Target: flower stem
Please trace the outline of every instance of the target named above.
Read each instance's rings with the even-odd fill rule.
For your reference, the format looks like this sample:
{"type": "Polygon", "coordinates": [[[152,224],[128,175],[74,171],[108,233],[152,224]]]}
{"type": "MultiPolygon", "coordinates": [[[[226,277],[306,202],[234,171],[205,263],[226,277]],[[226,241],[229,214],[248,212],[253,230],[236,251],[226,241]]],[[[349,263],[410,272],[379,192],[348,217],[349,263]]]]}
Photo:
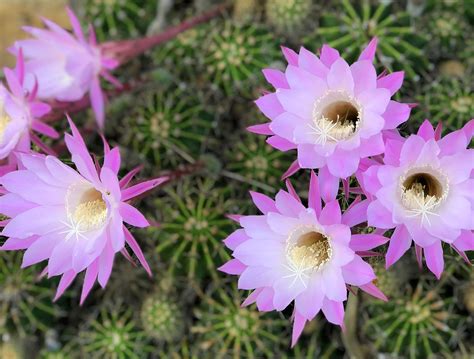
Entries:
{"type": "Polygon", "coordinates": [[[148,50],[158,45],[174,38],[181,33],[222,14],[229,6],[231,4],[227,1],[226,3],[219,5],[208,11],[187,20],[175,26],[170,27],[163,32],[153,36],[136,39],[106,42],[100,45],[104,57],[108,58],[112,58],[118,61],[119,65],[121,65],[142,54],[148,50]]]}

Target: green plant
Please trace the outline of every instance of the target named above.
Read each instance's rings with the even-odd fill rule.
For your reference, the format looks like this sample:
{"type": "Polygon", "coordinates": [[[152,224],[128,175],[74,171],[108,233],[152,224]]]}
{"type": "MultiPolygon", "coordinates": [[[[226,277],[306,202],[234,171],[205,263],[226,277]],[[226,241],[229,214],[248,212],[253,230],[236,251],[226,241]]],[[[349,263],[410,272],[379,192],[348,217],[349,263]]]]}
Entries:
{"type": "Polygon", "coordinates": [[[139,106],[135,112],[127,116],[126,124],[129,131],[123,135],[123,141],[131,146],[141,159],[148,162],[151,166],[161,168],[183,162],[193,162],[208,139],[208,134],[213,124],[211,115],[206,111],[201,99],[192,94],[190,90],[174,89],[163,89],[146,96],[143,106],[139,106]]]}
{"type": "Polygon", "coordinates": [[[253,308],[240,307],[243,299],[235,286],[226,285],[213,291],[203,297],[201,305],[195,309],[196,322],[192,328],[192,332],[196,334],[198,345],[202,353],[211,353],[218,358],[241,358],[277,357],[281,338],[289,322],[276,315],[258,312],[253,308]]]}
{"type": "Polygon", "coordinates": [[[284,173],[291,163],[290,157],[283,152],[274,150],[266,141],[264,137],[248,133],[243,133],[235,137],[230,149],[228,150],[227,159],[228,157],[226,169],[234,174],[234,178],[248,184],[250,189],[271,192],[275,192],[278,187],[282,173],[284,173]]]}
{"type": "Polygon", "coordinates": [[[86,0],[84,7],[85,13],[85,18],[86,22],[91,22],[100,40],[108,40],[111,38],[128,38],[137,36],[145,33],[148,25],[155,15],[157,1],[145,1],[139,2],[131,0],[86,0]]]}
{"type": "Polygon", "coordinates": [[[203,68],[202,45],[209,33],[209,26],[205,25],[201,25],[186,31],[180,34],[174,39],[164,44],[153,51],[152,56],[153,62],[155,67],[160,68],[164,66],[172,73],[176,75],[179,79],[190,80],[196,80],[202,72],[201,69],[203,68]]]}
{"type": "Polygon", "coordinates": [[[141,358],[152,349],[147,345],[145,333],[139,327],[133,318],[131,309],[125,309],[119,306],[108,308],[103,306],[97,318],[92,319],[79,333],[78,338],[83,357],[119,359],[124,358],[141,358]]]}
{"type": "Polygon", "coordinates": [[[420,21],[416,22],[420,31],[427,29],[428,45],[427,54],[434,58],[451,57],[455,54],[457,49],[464,47],[464,44],[472,30],[464,19],[463,14],[460,14],[455,11],[443,9],[435,11],[428,12],[426,16],[420,21]]]}
{"type": "Polygon", "coordinates": [[[157,244],[156,249],[162,259],[168,264],[170,274],[177,272],[183,272],[191,279],[200,278],[210,275],[216,277],[216,263],[226,260],[228,256],[221,243],[230,231],[231,221],[224,217],[232,205],[226,196],[227,189],[216,187],[213,181],[195,179],[182,181],[174,188],[166,188],[167,200],[161,200],[155,204],[164,214],[159,229],[151,231],[156,236],[157,244]]]}
{"type": "Polygon", "coordinates": [[[186,326],[184,309],[178,298],[159,288],[145,298],[141,308],[140,315],[142,326],[147,336],[159,342],[175,342],[182,338],[185,332],[186,326]]]}
{"type": "Polygon", "coordinates": [[[58,348],[44,348],[40,351],[38,355],[39,359],[71,359],[80,358],[78,349],[75,343],[71,341],[62,347],[58,348]]]}
{"type": "Polygon", "coordinates": [[[52,301],[54,297],[54,290],[47,281],[42,281],[39,277],[40,270],[37,266],[21,269],[22,258],[22,254],[17,252],[8,252],[0,251],[0,333],[7,331],[13,331],[22,336],[32,333],[37,330],[46,331],[53,318],[58,316],[60,313],[57,306],[52,301]]]}
{"type": "Polygon", "coordinates": [[[365,333],[372,339],[376,349],[405,357],[416,358],[420,356],[430,357],[437,353],[448,353],[457,347],[459,339],[457,329],[461,322],[461,318],[454,310],[455,303],[454,298],[446,295],[440,296],[440,284],[434,287],[430,286],[421,280],[415,288],[408,287],[405,293],[387,302],[375,301],[370,301],[367,308],[369,319],[364,324],[365,333]]]}
{"type": "Polygon", "coordinates": [[[362,50],[373,37],[377,37],[379,41],[377,53],[378,64],[392,70],[405,70],[408,79],[419,80],[419,70],[428,66],[423,50],[426,40],[423,35],[415,30],[411,23],[410,14],[394,10],[393,6],[382,1],[376,6],[372,6],[368,0],[363,0],[355,3],[348,0],[341,0],[336,9],[323,12],[320,22],[320,26],[316,28],[304,41],[311,47],[323,41],[343,52],[345,60],[352,61],[356,60],[362,50]]]}
{"type": "Polygon", "coordinates": [[[426,118],[430,119],[436,125],[440,120],[443,124],[443,127],[452,131],[462,127],[466,123],[470,120],[474,111],[474,97],[472,84],[469,79],[447,78],[442,78],[438,80],[428,84],[417,97],[420,106],[413,109],[412,118],[416,121],[415,124],[418,125],[426,118]]]}
{"type": "Polygon", "coordinates": [[[227,96],[234,94],[236,90],[245,93],[249,92],[249,82],[256,79],[262,68],[268,67],[277,57],[278,49],[277,44],[275,43],[273,35],[260,25],[256,24],[248,25],[239,24],[231,20],[227,20],[222,22],[214,22],[208,35],[208,41],[203,44],[204,48],[204,66],[207,73],[207,81],[211,84],[223,90],[227,96]]]}
{"type": "Polygon", "coordinates": [[[304,28],[309,17],[313,14],[312,10],[314,5],[313,0],[267,0],[265,6],[267,21],[279,31],[290,37],[296,34],[304,28]]]}

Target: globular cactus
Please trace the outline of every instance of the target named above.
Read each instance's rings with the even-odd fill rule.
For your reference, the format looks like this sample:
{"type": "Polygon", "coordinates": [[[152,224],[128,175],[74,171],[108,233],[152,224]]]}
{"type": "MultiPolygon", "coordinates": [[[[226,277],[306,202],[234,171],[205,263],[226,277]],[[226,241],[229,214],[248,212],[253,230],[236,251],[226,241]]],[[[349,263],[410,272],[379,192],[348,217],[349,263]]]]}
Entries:
{"type": "Polygon", "coordinates": [[[127,38],[136,37],[141,34],[145,33],[148,25],[155,15],[157,1],[143,1],[139,2],[132,0],[86,0],[84,4],[85,21],[92,23],[99,39],[102,40],[107,40],[111,38],[127,38]]]}
{"type": "Polygon", "coordinates": [[[251,308],[245,308],[241,307],[243,300],[235,286],[226,285],[227,288],[215,288],[202,298],[202,304],[195,309],[196,320],[191,330],[196,336],[196,341],[200,349],[201,355],[211,355],[217,358],[251,358],[272,357],[277,353],[281,342],[280,337],[285,333],[286,321],[277,315],[273,315],[269,313],[261,313],[251,308]]]}
{"type": "Polygon", "coordinates": [[[196,157],[200,152],[201,146],[205,143],[213,124],[212,115],[206,111],[206,107],[198,97],[189,90],[177,89],[160,89],[154,93],[146,95],[143,106],[139,106],[137,110],[127,116],[126,123],[129,130],[123,135],[123,139],[138,156],[141,160],[146,161],[154,168],[166,168],[181,163],[193,162],[196,157]]]}
{"type": "Polygon", "coordinates": [[[355,3],[348,0],[340,0],[340,4],[335,9],[327,10],[321,16],[320,23],[309,36],[304,39],[311,51],[315,45],[324,42],[344,53],[344,59],[351,61],[356,60],[358,55],[368,42],[374,37],[379,38],[377,56],[378,64],[390,70],[405,70],[407,79],[415,81],[419,80],[419,70],[426,68],[428,64],[423,51],[426,41],[425,37],[415,29],[411,22],[410,15],[402,11],[395,11],[391,5],[386,2],[381,2],[375,7],[367,0],[355,3]]]}
{"type": "Polygon", "coordinates": [[[54,296],[54,290],[47,281],[42,281],[39,277],[41,270],[38,266],[21,269],[22,257],[21,253],[15,252],[0,252],[0,334],[3,332],[15,332],[22,336],[33,333],[37,330],[46,331],[52,320],[60,314],[59,307],[52,302],[54,296]]]}
{"type": "Polygon", "coordinates": [[[422,20],[417,22],[420,32],[423,29],[427,29],[428,43],[427,53],[430,57],[439,58],[450,58],[458,51],[456,50],[464,47],[464,44],[469,35],[473,30],[473,28],[469,26],[462,15],[452,11],[440,10],[442,11],[437,11],[429,12],[422,20]]]}
{"type": "Polygon", "coordinates": [[[473,86],[469,79],[455,78],[439,78],[441,79],[428,84],[420,93],[417,97],[419,105],[414,109],[412,115],[418,125],[427,117],[435,124],[441,121],[445,128],[451,131],[460,128],[470,120],[474,111],[474,101],[473,86]]]}
{"type": "Polygon", "coordinates": [[[166,68],[180,80],[193,81],[197,82],[197,80],[202,73],[204,59],[202,55],[202,43],[205,42],[210,30],[208,25],[204,24],[188,30],[180,34],[175,38],[159,47],[152,52],[153,65],[158,69],[166,68]]]}
{"type": "Polygon", "coordinates": [[[421,280],[415,288],[409,287],[405,293],[386,302],[374,301],[369,302],[367,309],[370,318],[364,323],[365,332],[373,342],[378,351],[409,358],[428,357],[442,353],[447,354],[457,347],[459,338],[458,328],[461,323],[460,315],[454,311],[455,302],[453,297],[445,294],[441,297],[439,291],[440,286],[432,287],[421,280]]]}
{"type": "Polygon", "coordinates": [[[221,244],[222,239],[226,237],[232,226],[232,222],[225,218],[225,213],[229,213],[232,203],[227,199],[226,188],[216,188],[213,181],[194,179],[192,181],[184,180],[175,187],[165,189],[168,199],[156,201],[156,206],[163,214],[159,229],[151,229],[151,234],[156,240],[156,250],[168,266],[170,274],[181,273],[191,279],[198,279],[210,275],[216,277],[215,263],[227,259],[228,255],[221,244]]]}
{"type": "Polygon", "coordinates": [[[184,308],[178,297],[163,291],[160,287],[146,297],[141,307],[140,314],[141,324],[147,336],[160,343],[170,343],[178,341],[182,338],[185,333],[186,325],[184,308]]]}
{"type": "Polygon", "coordinates": [[[234,94],[236,90],[245,94],[249,92],[249,83],[258,77],[261,69],[269,66],[275,59],[278,53],[278,48],[273,35],[259,24],[244,25],[230,20],[225,20],[227,21],[214,23],[206,41],[203,45],[204,55],[204,66],[206,73],[208,82],[219,89],[223,90],[225,94],[229,95],[234,94]]]}
{"type": "Polygon", "coordinates": [[[127,358],[136,359],[145,357],[150,352],[151,348],[147,343],[146,335],[132,316],[132,311],[115,304],[109,308],[103,306],[97,317],[90,320],[80,331],[77,338],[82,357],[96,358],[117,359],[127,358]]]}
{"type": "Polygon", "coordinates": [[[232,149],[228,151],[227,158],[227,169],[241,177],[236,177],[251,189],[259,191],[275,192],[282,175],[290,165],[291,161],[288,155],[282,152],[274,150],[270,145],[266,143],[265,138],[254,134],[245,133],[235,137],[232,145],[232,149]]]}
{"type": "Polygon", "coordinates": [[[294,37],[300,33],[308,23],[310,19],[314,17],[314,0],[267,0],[265,4],[265,12],[268,23],[274,27],[279,32],[288,37],[294,37]]]}

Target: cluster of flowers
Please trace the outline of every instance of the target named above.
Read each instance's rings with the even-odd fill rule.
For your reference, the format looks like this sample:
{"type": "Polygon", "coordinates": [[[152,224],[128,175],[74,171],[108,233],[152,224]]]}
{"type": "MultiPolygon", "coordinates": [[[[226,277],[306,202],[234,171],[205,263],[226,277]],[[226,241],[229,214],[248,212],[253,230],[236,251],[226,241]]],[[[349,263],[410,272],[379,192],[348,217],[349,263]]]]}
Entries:
{"type": "Polygon", "coordinates": [[[8,238],[1,250],[26,250],[23,259],[22,268],[47,260],[47,265],[41,275],[61,276],[55,300],[59,298],[80,272],[85,271],[85,276],[81,304],[97,280],[102,287],[106,286],[112,270],[115,254],[121,252],[128,260],[133,261],[125,245],[131,249],[145,269],[151,274],[149,266],[138,244],[126,226],[146,227],[150,224],[139,211],[128,202],[163,183],[168,178],[162,177],[136,184],[129,185],[141,168],[134,169],[119,180],[118,176],[121,160],[119,147],[111,149],[104,138],[104,156],[102,165],[90,155],[81,134],[69,118],[72,135],[66,134],[64,140],[77,170],[61,162],[48,147],[41,142],[35,132],[54,138],[60,135],[44,121],[54,105],[63,108],[64,104],[80,100],[89,93],[90,101],[100,128],[104,125],[104,96],[100,86],[101,76],[119,88],[120,84],[109,72],[120,64],[120,59],[107,54],[114,47],[109,44],[105,46],[98,45],[92,27],[87,42],[78,20],[72,11],[68,10],[74,36],[49,20],[43,19],[47,29],[24,27],[26,31],[36,38],[19,41],[9,50],[18,57],[15,71],[5,67],[4,74],[10,90],[0,84],[0,165],[0,213],[8,218],[0,222],[3,229],[1,235],[8,238]],[[39,146],[47,155],[31,152],[31,141],[39,146]]]}
{"type": "Polygon", "coordinates": [[[400,259],[414,242],[417,259],[421,267],[424,255],[428,268],[440,279],[444,264],[442,243],[449,245],[469,263],[465,251],[474,250],[474,151],[467,148],[474,134],[474,119],[461,129],[441,138],[441,124],[435,130],[427,119],[415,134],[403,139],[396,128],[409,118],[411,106],[391,99],[403,83],[404,72],[377,75],[373,62],[378,41],[375,37],[363,51],[356,62],[350,66],[334,48],[324,45],[319,57],[302,47],[298,54],[289,48],[282,48],[288,65],[285,71],[267,69],[263,71],[265,78],[276,90],[257,99],[256,104],[271,122],[250,127],[248,131],[268,136],[267,142],[279,151],[297,150],[297,159],[282,177],[287,178],[300,169],[312,169],[306,208],[287,179],[287,191],[280,190],[274,200],[263,194],[251,192],[251,196],[261,215],[231,217],[242,226],[224,241],[234,257],[219,270],[239,277],[238,288],[252,291],[243,305],[255,303],[260,311],[284,310],[294,301],[292,346],[296,343],[307,321],[312,320],[321,309],[329,322],[344,327],[344,302],[353,286],[383,300],[388,298],[373,284],[376,277],[372,267],[361,258],[380,254],[372,249],[389,242],[386,258],[387,268],[400,259]],[[355,194],[356,198],[342,214],[337,197],[342,179],[344,197],[355,194]]]}
{"type": "MultiPolygon", "coordinates": [[[[274,199],[252,191],[251,196],[261,215],[231,217],[242,226],[224,241],[233,252],[233,259],[219,269],[239,277],[239,288],[253,291],[243,305],[255,303],[260,311],[283,310],[294,301],[293,346],[307,323],[321,310],[330,322],[343,326],[344,302],[352,285],[382,300],[387,299],[374,283],[376,277],[372,268],[363,258],[375,255],[374,248],[389,242],[386,258],[388,267],[398,260],[414,242],[420,265],[424,254],[428,268],[439,278],[443,270],[443,241],[466,259],[465,251],[474,249],[474,151],[466,148],[474,135],[474,121],[441,139],[441,126],[435,129],[426,120],[416,134],[404,139],[396,129],[410,116],[410,106],[391,99],[403,83],[403,72],[377,75],[373,64],[377,43],[375,38],[350,67],[335,49],[323,45],[320,58],[303,48],[297,53],[284,47],[283,52],[289,64],[285,72],[272,69],[263,70],[265,77],[276,89],[257,100],[257,106],[272,122],[250,127],[250,131],[267,136],[270,145],[281,151],[297,149],[297,159],[283,177],[289,177],[300,169],[311,169],[308,206],[304,206],[288,179],[287,191],[281,190],[274,199]],[[356,198],[342,214],[337,198],[342,179],[343,194],[356,193],[356,198]],[[362,234],[366,222],[375,229],[362,234]],[[391,238],[383,235],[394,228],[391,238]]],[[[120,155],[118,147],[111,149],[105,139],[103,165],[91,156],[79,131],[69,119],[72,135],[65,134],[65,142],[77,170],[59,161],[33,131],[56,139],[60,135],[43,120],[54,105],[83,99],[88,93],[99,127],[104,125],[104,97],[100,85],[101,76],[119,88],[120,84],[109,72],[122,64],[124,58],[112,44],[97,45],[92,27],[87,41],[76,17],[69,11],[74,35],[45,19],[47,29],[25,28],[35,38],[17,42],[11,50],[17,57],[17,68],[3,70],[10,89],[0,86],[0,159],[4,162],[0,170],[0,213],[8,217],[0,223],[3,228],[1,235],[7,237],[3,250],[25,250],[23,267],[48,260],[44,275],[61,277],[56,298],[62,294],[78,274],[86,271],[81,301],[86,298],[96,280],[104,288],[111,273],[115,254],[119,252],[131,260],[126,243],[146,269],[150,269],[138,244],[124,224],[145,228],[149,223],[128,201],[167,181],[164,177],[129,186],[138,169],[132,170],[119,181],[120,155]],[[31,152],[31,141],[49,155],[31,152]]]]}

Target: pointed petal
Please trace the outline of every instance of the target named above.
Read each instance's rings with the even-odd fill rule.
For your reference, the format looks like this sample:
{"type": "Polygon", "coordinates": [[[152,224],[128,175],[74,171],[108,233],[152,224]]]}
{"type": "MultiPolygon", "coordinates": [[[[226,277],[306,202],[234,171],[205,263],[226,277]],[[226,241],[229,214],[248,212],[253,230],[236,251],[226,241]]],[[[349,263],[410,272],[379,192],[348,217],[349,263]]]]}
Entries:
{"type": "Polygon", "coordinates": [[[342,326],[344,321],[344,307],[342,302],[333,301],[326,298],[325,297],[322,308],[324,314],[328,321],[334,324],[342,326]]]}
{"type": "Polygon", "coordinates": [[[361,284],[360,289],[373,296],[386,302],[388,301],[388,299],[382,291],[372,283],[367,283],[369,284],[362,285],[361,284]]]}
{"type": "Polygon", "coordinates": [[[410,248],[412,241],[411,237],[407,229],[404,225],[399,225],[395,230],[390,240],[389,247],[386,256],[386,268],[390,267],[393,264],[400,259],[403,254],[410,248]]]}
{"type": "Polygon", "coordinates": [[[389,238],[381,235],[375,234],[355,234],[357,235],[352,235],[350,243],[350,248],[357,252],[362,251],[367,251],[384,244],[388,242],[389,238]]]}
{"type": "Polygon", "coordinates": [[[71,285],[77,274],[72,270],[69,271],[62,275],[60,282],[58,286],[56,294],[53,300],[53,302],[57,301],[62,295],[67,288],[71,285]]]}
{"type": "Polygon", "coordinates": [[[250,194],[254,203],[260,211],[264,214],[265,214],[269,212],[277,212],[277,211],[274,200],[267,196],[258,192],[250,191],[250,194]]]}
{"type": "Polygon", "coordinates": [[[97,278],[99,267],[99,259],[97,259],[87,268],[84,280],[83,288],[82,289],[80,301],[80,305],[82,305],[90,292],[97,278]]]}
{"type": "Polygon", "coordinates": [[[114,251],[111,246],[110,239],[108,240],[105,247],[99,259],[99,264],[98,281],[102,288],[106,288],[105,287],[110,277],[112,270],[114,258],[114,251]]]}
{"type": "Polygon", "coordinates": [[[124,226],[125,239],[127,243],[135,254],[139,260],[141,264],[151,277],[152,273],[149,265],[145,258],[145,257],[140,247],[133,236],[132,235],[126,227],[124,226]]]}
{"type": "Polygon", "coordinates": [[[314,209],[314,210],[317,216],[319,216],[321,212],[321,208],[322,206],[321,202],[320,187],[318,178],[315,174],[314,171],[311,171],[311,175],[309,191],[308,198],[308,207],[314,209]]]}
{"type": "Polygon", "coordinates": [[[339,178],[332,175],[329,171],[328,167],[324,167],[319,169],[318,177],[319,179],[321,197],[326,203],[331,201],[336,198],[339,187],[339,178]]]}
{"type": "Polygon", "coordinates": [[[134,207],[127,203],[121,202],[119,206],[119,212],[122,217],[124,222],[136,227],[143,228],[147,227],[150,225],[148,221],[140,211],[134,207]]]}
{"type": "Polygon", "coordinates": [[[358,59],[358,61],[365,60],[367,60],[371,62],[374,60],[377,47],[378,40],[375,36],[369,43],[366,47],[361,53],[358,59]]]}
{"type": "Polygon", "coordinates": [[[298,311],[295,311],[294,323],[293,324],[292,338],[291,347],[293,348],[296,344],[299,338],[302,333],[305,326],[306,320],[298,311]]]}
{"type": "Polygon", "coordinates": [[[426,263],[431,272],[433,272],[438,279],[440,279],[442,273],[444,268],[444,262],[443,251],[441,241],[438,241],[428,247],[424,248],[426,263]]]}
{"type": "Polygon", "coordinates": [[[90,91],[90,99],[92,108],[95,114],[96,120],[98,124],[100,129],[103,129],[104,125],[105,117],[105,108],[104,101],[105,101],[103,92],[100,86],[100,82],[99,78],[95,77],[92,81],[90,91]]]}
{"type": "Polygon", "coordinates": [[[169,179],[165,175],[164,177],[160,177],[155,179],[143,182],[127,188],[122,191],[122,201],[127,201],[153,189],[169,179]]]}

